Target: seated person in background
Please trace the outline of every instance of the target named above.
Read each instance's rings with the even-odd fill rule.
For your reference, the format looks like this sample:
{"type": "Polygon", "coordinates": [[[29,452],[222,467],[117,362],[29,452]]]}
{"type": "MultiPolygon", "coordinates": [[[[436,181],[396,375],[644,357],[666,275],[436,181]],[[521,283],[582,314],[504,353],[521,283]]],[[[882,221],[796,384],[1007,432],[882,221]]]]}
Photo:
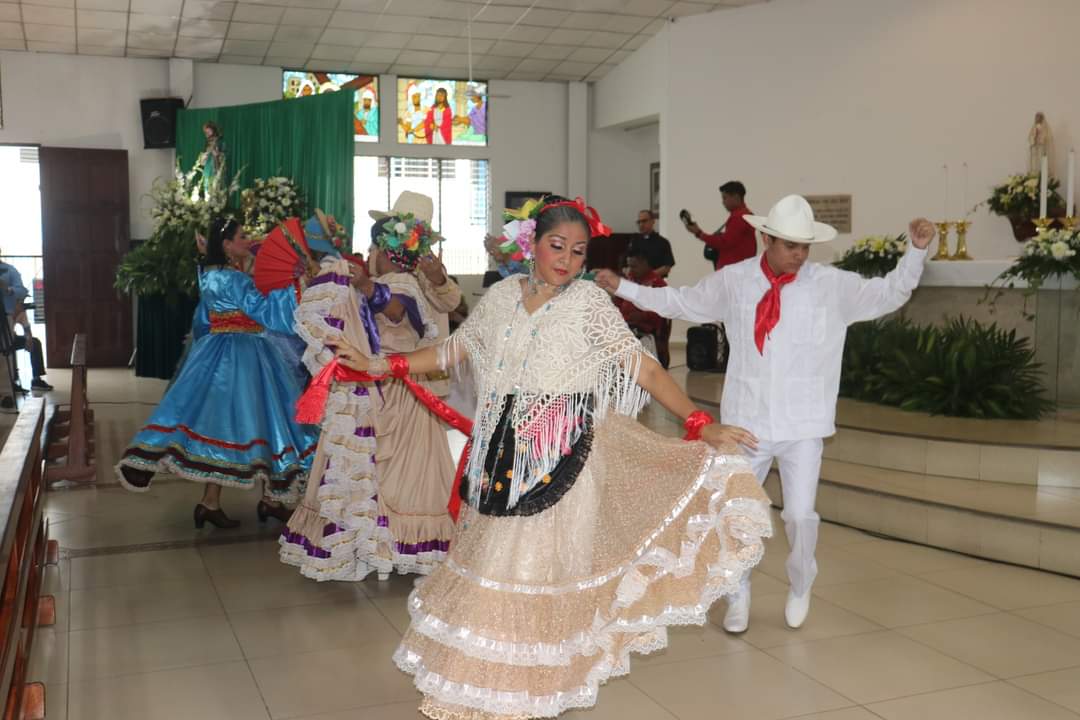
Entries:
{"type": "Polygon", "coordinates": [[[31,387],[36,390],[48,391],[54,388],[43,379],[46,372],[40,340],[32,336],[30,324],[23,306],[29,294],[17,269],[8,263],[0,262],[0,292],[2,292],[4,308],[9,326],[13,330],[16,323],[23,328],[24,335],[13,335],[13,347],[17,350],[26,350],[30,352],[33,376],[31,387]]]}
{"type": "Polygon", "coordinates": [[[630,254],[643,253],[647,259],[650,267],[662,278],[667,278],[675,262],[670,242],[655,230],[657,216],[650,210],[640,210],[638,216],[637,223],[639,234],[630,241],[627,253],[627,259],[630,254]]]}
{"type": "MultiPolygon", "coordinates": [[[[631,330],[655,356],[666,355],[666,348],[661,352],[659,337],[664,326],[668,321],[656,313],[640,309],[629,301],[621,298],[615,298],[616,304],[631,330]]],[[[648,287],[667,287],[666,281],[650,266],[645,250],[639,246],[630,250],[626,260],[625,276],[637,284],[648,287]]],[[[662,358],[662,364],[667,367],[666,358],[662,358]]]]}

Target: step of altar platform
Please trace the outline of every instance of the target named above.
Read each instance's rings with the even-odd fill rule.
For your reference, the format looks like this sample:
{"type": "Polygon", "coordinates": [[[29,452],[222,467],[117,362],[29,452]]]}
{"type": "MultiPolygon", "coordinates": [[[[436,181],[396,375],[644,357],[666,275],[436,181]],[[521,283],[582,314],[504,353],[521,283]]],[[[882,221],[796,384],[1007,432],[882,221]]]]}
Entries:
{"type": "MultiPolygon", "coordinates": [[[[896,470],[843,461],[826,459],[823,463],[816,508],[823,519],[881,535],[981,557],[1080,577],[1080,488],[1001,483],[896,470]]],[[[782,507],[783,502],[779,479],[774,470],[765,485],[775,505],[782,507]]]]}
{"type": "MultiPolygon", "coordinates": [[[[1034,442],[1039,436],[1039,430],[1046,430],[1048,423],[1010,423],[1019,426],[1010,434],[1003,431],[995,421],[969,421],[968,440],[941,439],[941,435],[903,433],[886,424],[877,415],[878,424],[838,425],[836,436],[825,441],[824,458],[890,470],[995,483],[1043,487],[1080,488],[1080,447],[1072,447],[1067,444],[1041,445],[1034,442]]],[[[1080,440],[1080,424],[1061,424],[1070,427],[1080,440]]]]}

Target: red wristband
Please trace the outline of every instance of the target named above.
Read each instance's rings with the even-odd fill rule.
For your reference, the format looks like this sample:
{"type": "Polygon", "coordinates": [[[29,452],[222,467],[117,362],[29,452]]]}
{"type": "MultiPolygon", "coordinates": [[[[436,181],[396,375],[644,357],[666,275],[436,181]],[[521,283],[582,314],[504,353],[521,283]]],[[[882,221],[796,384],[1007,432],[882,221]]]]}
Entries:
{"type": "Polygon", "coordinates": [[[406,377],[410,374],[409,369],[409,363],[406,357],[400,354],[397,354],[388,356],[388,361],[390,369],[390,374],[395,378],[400,379],[406,377]]]}
{"type": "Polygon", "coordinates": [[[715,422],[714,418],[708,413],[701,410],[697,410],[690,414],[684,423],[684,427],[687,432],[683,440],[691,441],[701,440],[702,429],[706,426],[715,422]]]}

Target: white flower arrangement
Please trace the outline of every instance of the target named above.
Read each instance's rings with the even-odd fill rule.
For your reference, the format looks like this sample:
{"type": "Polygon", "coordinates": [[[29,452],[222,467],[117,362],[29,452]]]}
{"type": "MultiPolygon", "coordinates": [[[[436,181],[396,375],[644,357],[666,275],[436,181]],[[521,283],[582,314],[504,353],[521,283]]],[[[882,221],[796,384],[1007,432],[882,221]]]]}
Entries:
{"type": "Polygon", "coordinates": [[[1030,295],[1042,287],[1047,279],[1055,276],[1062,277],[1072,277],[1080,280],[1080,232],[1063,229],[1048,229],[1040,232],[1036,236],[1025,241],[1021,255],[988,286],[986,299],[992,304],[1001,294],[1003,288],[1014,288],[1019,281],[1027,285],[1026,295],[1030,295]]]}
{"type": "Polygon", "coordinates": [[[1028,257],[1040,257],[1060,261],[1065,261],[1076,256],[1080,248],[1080,235],[1075,231],[1070,231],[1062,229],[1050,229],[1043,232],[1025,242],[1022,255],[1028,257]]]}
{"type": "MultiPolygon", "coordinates": [[[[994,187],[991,195],[987,202],[991,211],[1000,216],[1018,215],[1029,218],[1035,216],[1038,210],[1040,190],[1040,177],[1038,173],[1011,174],[1003,184],[994,187]]],[[[1059,207],[1064,207],[1064,202],[1058,193],[1059,181],[1051,176],[1048,180],[1048,205],[1050,210],[1059,207]]]]}
{"type": "Polygon", "coordinates": [[[263,237],[282,221],[289,217],[303,216],[303,199],[299,190],[291,178],[279,176],[267,178],[256,178],[253,184],[253,211],[248,219],[248,232],[257,237],[263,237]]]}
{"type": "Polygon", "coordinates": [[[883,276],[892,270],[906,250],[907,246],[906,234],[895,236],[879,235],[867,236],[856,240],[853,247],[849,249],[833,264],[842,269],[851,271],[867,277],[883,276]]]}

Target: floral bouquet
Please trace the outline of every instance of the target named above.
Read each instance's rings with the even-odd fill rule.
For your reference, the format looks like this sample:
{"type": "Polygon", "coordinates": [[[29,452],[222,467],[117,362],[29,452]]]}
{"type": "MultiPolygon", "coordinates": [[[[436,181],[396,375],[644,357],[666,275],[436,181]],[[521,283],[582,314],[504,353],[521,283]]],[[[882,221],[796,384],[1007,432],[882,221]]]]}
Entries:
{"type": "Polygon", "coordinates": [[[300,191],[292,179],[284,177],[276,176],[264,179],[256,178],[253,185],[253,191],[245,220],[247,232],[256,237],[263,237],[281,222],[290,217],[304,217],[304,201],[300,191]]]}
{"type": "Polygon", "coordinates": [[[154,224],[153,231],[147,240],[125,255],[118,266],[114,287],[126,293],[146,296],[163,295],[172,300],[180,296],[196,297],[198,251],[196,237],[209,235],[210,218],[225,214],[229,196],[238,189],[235,179],[226,186],[222,183],[212,184],[205,198],[201,197],[201,182],[196,173],[185,173],[177,167],[172,178],[166,181],[159,179],[155,181],[149,194],[152,204],[150,215],[154,224]]]}
{"type": "Polygon", "coordinates": [[[1080,232],[1057,229],[1049,229],[1026,241],[1021,256],[994,281],[1011,288],[1018,280],[1026,283],[1029,289],[1036,290],[1042,286],[1047,278],[1056,275],[1080,278],[1080,232]]]}
{"type": "MultiPolygon", "coordinates": [[[[1005,217],[1018,217],[1029,219],[1037,217],[1039,213],[1040,175],[1036,173],[1010,175],[1004,184],[994,187],[991,195],[986,202],[992,213],[1005,217]]],[[[1052,217],[1054,211],[1065,207],[1064,201],[1058,193],[1059,181],[1054,178],[1048,178],[1048,212],[1052,217]]]]}
{"type": "Polygon", "coordinates": [[[894,269],[906,250],[907,244],[906,233],[894,237],[883,235],[877,235],[861,238],[837,260],[833,263],[836,267],[857,273],[865,277],[883,277],[894,269]]]}

